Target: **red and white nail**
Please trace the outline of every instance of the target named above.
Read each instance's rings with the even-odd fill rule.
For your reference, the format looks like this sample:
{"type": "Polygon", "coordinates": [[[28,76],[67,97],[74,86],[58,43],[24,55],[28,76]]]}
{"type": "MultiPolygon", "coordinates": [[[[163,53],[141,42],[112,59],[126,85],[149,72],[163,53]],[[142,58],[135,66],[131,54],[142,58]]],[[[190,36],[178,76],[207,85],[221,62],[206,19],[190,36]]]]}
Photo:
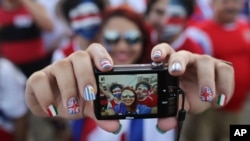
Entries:
{"type": "Polygon", "coordinates": [[[160,58],[162,56],[162,52],[160,50],[156,50],[153,54],[153,57],[156,58],[160,58]]]}
{"type": "Polygon", "coordinates": [[[211,102],[213,100],[213,96],[212,89],[209,87],[203,87],[201,90],[201,98],[200,96],[201,101],[207,102],[211,102]]]}
{"type": "Polygon", "coordinates": [[[104,69],[108,69],[112,66],[110,62],[106,59],[102,59],[100,63],[101,63],[101,67],[104,69]]]}
{"type": "Polygon", "coordinates": [[[47,109],[47,111],[50,117],[54,117],[58,115],[58,113],[57,108],[53,105],[49,105],[47,109]]]}

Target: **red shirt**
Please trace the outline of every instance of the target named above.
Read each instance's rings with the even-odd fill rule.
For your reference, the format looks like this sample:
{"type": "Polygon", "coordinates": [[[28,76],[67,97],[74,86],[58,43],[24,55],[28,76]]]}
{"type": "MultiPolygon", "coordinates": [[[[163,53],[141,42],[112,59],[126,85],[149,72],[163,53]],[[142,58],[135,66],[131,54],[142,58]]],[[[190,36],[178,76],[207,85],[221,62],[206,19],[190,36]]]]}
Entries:
{"type": "Polygon", "coordinates": [[[16,64],[23,64],[32,62],[40,59],[44,57],[45,57],[46,53],[43,42],[41,33],[39,29],[34,22],[34,20],[30,13],[27,11],[25,7],[22,6],[14,10],[8,11],[0,7],[0,20],[1,30],[0,34],[1,38],[1,44],[4,57],[8,58],[10,60],[16,64]]]}
{"type": "Polygon", "coordinates": [[[197,42],[201,44],[207,52],[206,53],[211,55],[217,58],[232,62],[234,67],[235,73],[235,91],[233,96],[230,102],[226,105],[225,110],[235,111],[239,111],[242,107],[244,103],[248,93],[250,89],[250,81],[249,77],[250,71],[250,28],[248,24],[240,21],[238,21],[233,24],[225,25],[223,26],[218,24],[213,21],[208,21],[201,24],[198,28],[194,28],[189,31],[193,39],[197,40],[197,42]]]}

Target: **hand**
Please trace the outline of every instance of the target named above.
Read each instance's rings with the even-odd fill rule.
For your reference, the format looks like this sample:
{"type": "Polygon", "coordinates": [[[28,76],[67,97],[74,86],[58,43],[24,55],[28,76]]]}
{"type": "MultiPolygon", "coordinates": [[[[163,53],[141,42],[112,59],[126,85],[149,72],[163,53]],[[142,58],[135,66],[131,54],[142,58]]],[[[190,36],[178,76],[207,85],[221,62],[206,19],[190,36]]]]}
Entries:
{"type": "MultiPolygon", "coordinates": [[[[95,78],[93,72],[93,64],[101,71],[108,71],[112,69],[113,62],[105,48],[98,44],[91,44],[86,51],[79,51],[62,60],[56,62],[40,71],[34,73],[27,81],[26,93],[25,95],[28,106],[33,113],[40,116],[48,116],[47,108],[53,105],[57,108],[58,112],[57,116],[68,119],[75,119],[82,118],[86,116],[94,119],[101,128],[110,132],[115,132],[119,127],[119,121],[115,120],[96,120],[93,110],[93,102],[91,101],[94,97],[93,94],[87,95],[84,91],[92,86],[96,94],[96,87],[95,78]],[[68,101],[73,98],[75,98],[79,106],[79,110],[72,114],[68,107],[68,101]]],[[[185,109],[191,113],[198,113],[204,111],[212,105],[216,106],[213,99],[217,98],[219,94],[224,94],[228,98],[227,102],[231,98],[234,88],[234,74],[233,67],[221,61],[205,55],[199,55],[184,51],[176,52],[169,46],[166,44],[159,44],[152,49],[152,61],[160,62],[158,61],[169,63],[170,68],[169,70],[171,75],[178,76],[180,77],[180,85],[186,95],[185,109]],[[211,102],[204,102],[200,100],[201,92],[205,88],[211,88],[212,96],[211,102]],[[154,57],[155,52],[160,53],[160,57],[154,57]]],[[[177,122],[175,118],[158,119],[158,125],[161,130],[168,130],[174,128],[177,122]]]]}
{"type": "MultiPolygon", "coordinates": [[[[225,61],[219,60],[207,55],[203,55],[193,54],[186,51],[182,51],[176,52],[169,46],[165,44],[160,44],[153,48],[151,55],[152,60],[156,62],[165,62],[169,64],[169,73],[174,76],[179,76],[180,82],[180,86],[184,92],[186,97],[185,104],[185,108],[188,112],[192,114],[196,114],[204,111],[212,106],[214,108],[219,108],[225,105],[219,105],[216,102],[221,95],[226,97],[225,104],[231,99],[234,89],[234,69],[230,63],[225,61]],[[160,51],[161,56],[156,58],[154,56],[154,51],[158,55],[160,51]],[[208,94],[207,96],[203,94],[208,94]]],[[[159,129],[166,131],[176,126],[177,122],[176,118],[168,118],[164,119],[160,119],[158,122],[159,129]]]]}

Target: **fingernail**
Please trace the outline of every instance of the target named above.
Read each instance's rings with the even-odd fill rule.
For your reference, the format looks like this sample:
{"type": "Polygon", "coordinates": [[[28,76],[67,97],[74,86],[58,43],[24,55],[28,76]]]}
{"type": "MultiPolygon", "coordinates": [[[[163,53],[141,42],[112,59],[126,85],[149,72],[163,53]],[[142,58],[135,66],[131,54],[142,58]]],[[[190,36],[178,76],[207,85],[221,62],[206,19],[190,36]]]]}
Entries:
{"type": "Polygon", "coordinates": [[[74,114],[78,114],[80,112],[79,103],[78,105],[78,100],[75,98],[73,97],[69,99],[67,105],[68,110],[69,114],[73,115],[74,114]]]}
{"type": "Polygon", "coordinates": [[[221,96],[220,94],[217,101],[217,105],[221,107],[223,107],[226,103],[226,95],[225,94],[221,94],[221,96]]]}
{"type": "Polygon", "coordinates": [[[159,128],[158,124],[156,125],[156,129],[159,133],[163,134],[167,132],[168,131],[165,131],[159,128]]]}
{"type": "Polygon", "coordinates": [[[182,67],[180,63],[177,62],[175,63],[171,66],[171,71],[170,69],[171,72],[178,71],[182,70],[182,67]]]}
{"type": "Polygon", "coordinates": [[[212,89],[209,87],[203,87],[201,90],[201,98],[200,96],[201,100],[202,101],[207,102],[211,102],[213,98],[212,89]]]}
{"type": "Polygon", "coordinates": [[[58,113],[57,108],[53,105],[49,105],[47,109],[47,111],[50,117],[54,117],[58,115],[58,113]]]}
{"type": "Polygon", "coordinates": [[[104,69],[108,69],[112,66],[110,62],[106,59],[102,59],[101,62],[101,67],[104,69]]]}
{"type": "Polygon", "coordinates": [[[160,50],[158,50],[154,52],[153,55],[154,58],[159,58],[163,55],[162,54],[160,50]]]}
{"type": "Polygon", "coordinates": [[[86,101],[90,101],[95,100],[96,96],[95,98],[94,88],[92,86],[88,85],[88,87],[87,85],[84,91],[84,97],[86,101]]]}
{"type": "Polygon", "coordinates": [[[122,124],[119,124],[119,128],[114,132],[112,133],[116,135],[119,134],[122,128],[122,124]]]}

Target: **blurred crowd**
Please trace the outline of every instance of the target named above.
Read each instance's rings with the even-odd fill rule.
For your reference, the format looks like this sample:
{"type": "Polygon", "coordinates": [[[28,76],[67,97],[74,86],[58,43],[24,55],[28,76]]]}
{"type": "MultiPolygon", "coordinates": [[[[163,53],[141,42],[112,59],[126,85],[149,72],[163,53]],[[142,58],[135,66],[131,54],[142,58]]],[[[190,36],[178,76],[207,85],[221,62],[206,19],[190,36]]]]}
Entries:
{"type": "MultiPolygon", "coordinates": [[[[62,59],[74,52],[80,50],[84,50],[92,43],[101,43],[108,51],[112,58],[116,58],[116,64],[145,63],[150,63],[150,51],[153,46],[162,43],[169,43],[176,51],[184,50],[199,54],[211,55],[217,58],[229,61],[233,63],[235,70],[235,92],[231,101],[224,107],[216,110],[210,109],[199,115],[188,115],[181,138],[182,141],[229,141],[229,125],[243,123],[243,118],[249,116],[249,103],[250,81],[248,76],[250,72],[250,0],[48,0],[0,0],[0,141],[88,141],[88,137],[96,126],[88,119],[83,120],[67,121],[62,119],[40,118],[35,116],[30,113],[25,104],[24,96],[26,79],[34,72],[44,67],[57,60],[62,59]]],[[[250,123],[250,120],[244,122],[250,123]]],[[[105,59],[103,62],[105,66],[105,59]]]]}

